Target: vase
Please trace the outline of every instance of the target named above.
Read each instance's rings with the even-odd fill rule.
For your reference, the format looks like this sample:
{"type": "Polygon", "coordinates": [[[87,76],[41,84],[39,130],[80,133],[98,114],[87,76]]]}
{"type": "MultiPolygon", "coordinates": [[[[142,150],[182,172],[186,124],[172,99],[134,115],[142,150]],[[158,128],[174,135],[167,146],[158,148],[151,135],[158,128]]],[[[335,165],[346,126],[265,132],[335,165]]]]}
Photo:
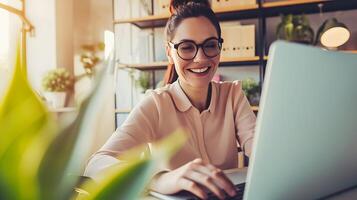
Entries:
{"type": "Polygon", "coordinates": [[[65,106],[66,96],[66,92],[45,92],[44,95],[46,99],[46,101],[50,108],[56,109],[59,108],[63,108],[65,106]]]}

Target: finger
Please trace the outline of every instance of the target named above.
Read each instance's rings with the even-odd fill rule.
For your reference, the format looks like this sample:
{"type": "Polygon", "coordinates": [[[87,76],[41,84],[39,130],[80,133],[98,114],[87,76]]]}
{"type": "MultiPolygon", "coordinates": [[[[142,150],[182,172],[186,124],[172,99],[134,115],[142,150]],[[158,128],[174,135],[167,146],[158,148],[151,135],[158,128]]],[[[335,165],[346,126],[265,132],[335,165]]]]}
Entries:
{"type": "Polygon", "coordinates": [[[218,197],[221,199],[225,199],[225,195],[222,189],[217,186],[214,181],[213,178],[205,174],[197,172],[198,171],[190,171],[185,174],[185,177],[195,182],[196,182],[205,187],[218,197]]]}
{"type": "Polygon", "coordinates": [[[196,158],[196,159],[192,161],[192,163],[199,164],[204,164],[203,160],[200,158],[196,158]]]}
{"type": "Polygon", "coordinates": [[[213,178],[214,182],[215,180],[217,185],[218,184],[225,192],[231,196],[235,196],[236,194],[235,187],[233,183],[230,180],[223,172],[223,171],[210,164],[206,164],[206,168],[209,169],[209,176],[213,178]]]}
{"type": "Polygon", "coordinates": [[[182,188],[182,189],[190,192],[202,199],[206,199],[207,197],[207,195],[202,188],[199,187],[198,184],[191,180],[184,178],[180,178],[178,182],[179,187],[182,188]]]}

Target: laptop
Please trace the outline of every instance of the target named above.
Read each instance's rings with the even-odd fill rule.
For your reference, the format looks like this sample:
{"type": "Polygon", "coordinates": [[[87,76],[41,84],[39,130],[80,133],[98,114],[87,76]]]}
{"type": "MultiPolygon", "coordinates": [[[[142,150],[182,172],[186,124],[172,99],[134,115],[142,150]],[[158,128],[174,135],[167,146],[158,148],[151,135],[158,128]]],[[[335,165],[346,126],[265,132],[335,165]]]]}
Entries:
{"type": "MultiPolygon", "coordinates": [[[[320,48],[278,41],[271,45],[256,127],[256,132],[250,164],[247,174],[243,171],[227,174],[234,184],[240,185],[245,181],[243,200],[267,200],[322,199],[335,196],[344,191],[357,187],[357,54],[327,51],[320,48]],[[231,178],[235,176],[239,176],[239,181],[231,178]]],[[[188,199],[195,199],[191,196],[185,196],[181,194],[157,196],[157,193],[151,193],[156,197],[169,200],[188,199]]]]}

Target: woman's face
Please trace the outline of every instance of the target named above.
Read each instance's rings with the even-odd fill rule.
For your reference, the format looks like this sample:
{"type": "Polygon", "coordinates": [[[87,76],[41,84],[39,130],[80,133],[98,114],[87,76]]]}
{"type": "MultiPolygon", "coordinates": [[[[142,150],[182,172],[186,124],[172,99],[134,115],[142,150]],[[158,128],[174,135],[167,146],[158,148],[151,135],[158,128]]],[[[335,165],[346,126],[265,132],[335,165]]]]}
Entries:
{"type": "Polygon", "coordinates": [[[171,45],[167,47],[167,53],[169,62],[175,64],[175,68],[180,80],[180,84],[187,86],[198,88],[206,88],[212,79],[218,67],[220,58],[220,54],[213,57],[207,57],[202,48],[198,48],[198,52],[194,58],[185,55],[185,52],[193,52],[192,47],[196,46],[193,43],[200,45],[206,41],[206,54],[210,55],[210,49],[216,45],[215,40],[206,40],[210,38],[219,38],[216,30],[212,23],[205,17],[194,17],[190,18],[184,19],[176,29],[175,35],[171,41],[171,45]],[[187,45],[181,44],[178,50],[173,47],[173,44],[178,44],[184,41],[193,41],[187,45]]]}

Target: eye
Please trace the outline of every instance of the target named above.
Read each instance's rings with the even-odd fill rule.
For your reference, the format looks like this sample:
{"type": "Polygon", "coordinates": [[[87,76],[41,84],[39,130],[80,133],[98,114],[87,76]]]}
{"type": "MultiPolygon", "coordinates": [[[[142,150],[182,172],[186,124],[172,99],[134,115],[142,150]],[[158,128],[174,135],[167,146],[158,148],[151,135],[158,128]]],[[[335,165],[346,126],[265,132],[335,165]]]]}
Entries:
{"type": "Polygon", "coordinates": [[[180,50],[187,51],[195,50],[195,46],[191,43],[182,43],[179,47],[180,50]]]}
{"type": "Polygon", "coordinates": [[[218,46],[218,42],[216,41],[208,41],[204,44],[204,48],[216,49],[218,46]]]}

